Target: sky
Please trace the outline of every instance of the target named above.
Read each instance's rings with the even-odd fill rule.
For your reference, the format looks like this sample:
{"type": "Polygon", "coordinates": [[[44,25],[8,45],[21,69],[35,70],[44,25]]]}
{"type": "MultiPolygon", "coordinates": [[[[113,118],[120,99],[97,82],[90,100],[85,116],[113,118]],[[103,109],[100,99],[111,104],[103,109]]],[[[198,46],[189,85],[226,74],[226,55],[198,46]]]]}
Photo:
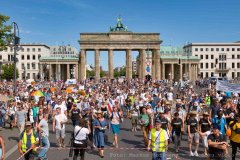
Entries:
{"type": "MultiPolygon", "coordinates": [[[[9,24],[14,21],[18,24],[20,31],[21,43],[43,43],[49,45],[65,45],[69,44],[75,47],[79,50],[80,48],[78,42],[81,32],[108,32],[110,26],[115,26],[117,17],[120,15],[123,19],[123,23],[131,32],[155,32],[160,33],[160,38],[164,42],[160,45],[182,46],[188,42],[234,42],[240,40],[240,0],[0,0],[0,13],[6,15],[10,16],[9,24]]],[[[125,65],[125,54],[122,52],[114,52],[114,67],[125,65]]],[[[107,71],[107,52],[101,52],[100,60],[100,64],[107,71]]],[[[94,64],[94,52],[87,52],[87,64],[94,64]]],[[[138,53],[134,52],[132,57],[136,57],[138,53]]]]}

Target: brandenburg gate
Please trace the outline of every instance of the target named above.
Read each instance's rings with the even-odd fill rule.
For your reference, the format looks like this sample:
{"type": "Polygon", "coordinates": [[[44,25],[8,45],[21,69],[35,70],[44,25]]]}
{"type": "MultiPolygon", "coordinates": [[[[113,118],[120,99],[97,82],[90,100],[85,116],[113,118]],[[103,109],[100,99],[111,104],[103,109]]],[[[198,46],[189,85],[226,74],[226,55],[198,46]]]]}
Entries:
{"type": "Polygon", "coordinates": [[[160,46],[161,42],[159,33],[135,33],[128,31],[126,27],[124,27],[121,21],[121,18],[118,18],[117,27],[110,27],[110,31],[107,33],[80,33],[80,39],[79,41],[80,47],[79,70],[79,80],[83,80],[86,79],[86,55],[87,57],[86,51],[95,51],[95,79],[98,80],[100,79],[100,51],[108,51],[108,61],[109,79],[114,78],[113,69],[113,51],[126,51],[126,78],[131,80],[132,76],[132,51],[139,51],[139,61],[140,63],[138,68],[139,78],[144,80],[146,73],[146,51],[151,51],[152,55],[151,71],[153,79],[161,79],[160,50],[160,46]]]}

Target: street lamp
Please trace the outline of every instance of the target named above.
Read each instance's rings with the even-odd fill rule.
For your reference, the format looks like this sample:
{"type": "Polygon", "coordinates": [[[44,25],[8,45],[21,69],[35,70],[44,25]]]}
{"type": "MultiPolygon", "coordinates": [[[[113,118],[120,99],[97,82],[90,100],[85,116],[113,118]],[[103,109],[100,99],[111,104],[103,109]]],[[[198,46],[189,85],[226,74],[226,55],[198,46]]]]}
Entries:
{"type": "Polygon", "coordinates": [[[17,61],[16,54],[17,56],[17,51],[20,47],[19,48],[20,43],[19,30],[18,26],[16,22],[13,22],[11,26],[14,28],[14,32],[12,38],[12,43],[11,41],[10,46],[13,46],[14,48],[14,60],[13,58],[14,62],[14,75],[13,88],[13,92],[15,95],[16,91],[16,77],[17,73],[16,66],[17,61]]]}

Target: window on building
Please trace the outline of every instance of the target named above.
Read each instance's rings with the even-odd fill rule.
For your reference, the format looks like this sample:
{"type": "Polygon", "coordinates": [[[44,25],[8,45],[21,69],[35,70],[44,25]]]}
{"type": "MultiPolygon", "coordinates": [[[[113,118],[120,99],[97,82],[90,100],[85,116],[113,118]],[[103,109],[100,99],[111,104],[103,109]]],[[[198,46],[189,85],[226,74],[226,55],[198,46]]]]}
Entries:
{"type": "Polygon", "coordinates": [[[240,68],[240,63],[237,63],[237,68],[240,68]]]}
{"type": "Polygon", "coordinates": [[[30,65],[31,64],[27,63],[27,69],[30,69],[30,65]]]}
{"type": "Polygon", "coordinates": [[[235,55],[233,53],[232,58],[233,59],[235,59],[235,55]]]}
{"type": "Polygon", "coordinates": [[[38,61],[41,57],[41,56],[39,53],[38,57],[38,61]]]}
{"type": "Polygon", "coordinates": [[[198,55],[194,55],[197,57],[198,57],[198,55]]]}
{"type": "Polygon", "coordinates": [[[203,59],[203,55],[200,55],[200,59],[203,59]]]}
{"type": "Polygon", "coordinates": [[[214,67],[214,63],[211,63],[211,69],[215,68],[214,67]]]}
{"type": "Polygon", "coordinates": [[[35,48],[32,48],[32,52],[35,52],[35,48]]]}
{"type": "Polygon", "coordinates": [[[211,77],[215,76],[214,75],[214,72],[211,72],[211,77]]]}
{"type": "Polygon", "coordinates": [[[240,72],[237,72],[237,77],[240,77],[240,72]]]}
{"type": "Polygon", "coordinates": [[[237,48],[237,51],[240,51],[240,48],[237,48]]]}
{"type": "Polygon", "coordinates": [[[35,60],[35,55],[34,56],[33,54],[32,59],[35,60]]]}
{"type": "Polygon", "coordinates": [[[8,55],[8,61],[11,61],[11,55],[8,55]]]}
{"type": "Polygon", "coordinates": [[[24,69],[24,63],[22,63],[21,68],[22,69],[24,69]]]}
{"type": "Polygon", "coordinates": [[[240,55],[237,55],[237,59],[240,59],[240,55]]]}
{"type": "Polygon", "coordinates": [[[200,48],[200,51],[203,51],[203,48],[200,48]]]}
{"type": "Polygon", "coordinates": [[[200,75],[202,79],[203,77],[203,72],[200,72],[200,75]]]}
{"type": "Polygon", "coordinates": [[[224,51],[224,48],[221,48],[221,51],[224,51]]]}
{"type": "Polygon", "coordinates": [[[204,50],[208,51],[210,49],[207,48],[204,50]]]}
{"type": "Polygon", "coordinates": [[[203,69],[203,63],[200,63],[200,68],[203,69]]]}
{"type": "Polygon", "coordinates": [[[30,55],[27,55],[27,60],[30,60],[30,55]]]}
{"type": "Polygon", "coordinates": [[[0,55],[0,60],[2,60],[2,55],[0,55]]]}
{"type": "Polygon", "coordinates": [[[206,68],[207,70],[208,68],[208,63],[205,64],[206,68]]]}
{"type": "Polygon", "coordinates": [[[232,51],[235,51],[235,48],[232,48],[232,51]]]}
{"type": "Polygon", "coordinates": [[[27,79],[30,79],[30,73],[27,73],[27,79]]]}
{"type": "Polygon", "coordinates": [[[209,76],[207,71],[206,74],[206,78],[210,77],[209,76]]]}
{"type": "Polygon", "coordinates": [[[24,48],[22,48],[21,51],[24,52],[24,48]]]}
{"type": "Polygon", "coordinates": [[[225,50],[229,51],[231,49],[228,48],[225,50]]]}
{"type": "Polygon", "coordinates": [[[32,63],[32,69],[36,69],[36,64],[34,63],[32,63]]]}
{"type": "Polygon", "coordinates": [[[38,48],[38,52],[41,52],[41,48],[38,48]]]}
{"type": "Polygon", "coordinates": [[[205,59],[208,59],[208,55],[204,56],[207,58],[205,59]]]}
{"type": "Polygon", "coordinates": [[[232,79],[236,78],[235,77],[235,73],[233,71],[232,73],[232,79]]]}
{"type": "Polygon", "coordinates": [[[24,60],[24,55],[23,56],[22,54],[21,59],[24,60]]]}
{"type": "Polygon", "coordinates": [[[235,68],[235,63],[232,63],[232,68],[235,68]]]}
{"type": "Polygon", "coordinates": [[[219,48],[216,48],[216,51],[219,51],[219,48]]]}
{"type": "Polygon", "coordinates": [[[30,52],[30,48],[27,48],[27,52],[30,52]]]}
{"type": "Polygon", "coordinates": [[[211,51],[214,51],[214,48],[211,48],[211,51]]]}
{"type": "Polygon", "coordinates": [[[33,75],[33,79],[36,79],[36,73],[31,74],[33,75]]]}

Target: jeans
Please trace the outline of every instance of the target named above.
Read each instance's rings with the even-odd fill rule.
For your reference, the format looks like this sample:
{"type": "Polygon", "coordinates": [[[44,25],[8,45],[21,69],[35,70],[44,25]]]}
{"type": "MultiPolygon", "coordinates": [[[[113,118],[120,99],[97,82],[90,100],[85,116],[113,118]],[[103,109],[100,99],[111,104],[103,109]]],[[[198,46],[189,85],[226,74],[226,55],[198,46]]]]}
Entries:
{"type": "Polygon", "coordinates": [[[74,151],[74,155],[73,160],[77,160],[77,156],[78,157],[80,151],[80,156],[81,160],[84,160],[85,158],[85,152],[87,147],[87,143],[85,144],[78,144],[74,143],[73,146],[75,148],[74,151]]]}
{"type": "Polygon", "coordinates": [[[44,147],[42,148],[41,148],[38,154],[38,158],[43,159],[47,159],[47,158],[46,154],[50,146],[49,140],[48,137],[44,136],[42,136],[41,139],[41,147],[44,147]]]}
{"type": "Polygon", "coordinates": [[[152,160],[166,160],[166,152],[152,152],[152,160]]]}

